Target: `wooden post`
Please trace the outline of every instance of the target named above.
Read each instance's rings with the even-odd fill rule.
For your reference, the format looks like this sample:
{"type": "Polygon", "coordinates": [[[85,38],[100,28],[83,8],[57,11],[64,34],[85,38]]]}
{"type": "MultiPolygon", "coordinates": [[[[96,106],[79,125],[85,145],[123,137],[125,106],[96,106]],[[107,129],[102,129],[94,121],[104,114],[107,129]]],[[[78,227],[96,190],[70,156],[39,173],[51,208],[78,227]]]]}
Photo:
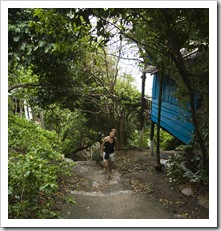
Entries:
{"type": "Polygon", "coordinates": [[[144,72],[141,77],[142,79],[142,85],[141,100],[141,122],[140,137],[140,147],[142,150],[143,146],[143,134],[144,118],[144,114],[143,116],[144,108],[144,102],[145,86],[146,75],[144,72]]]}
{"type": "Polygon", "coordinates": [[[29,120],[28,107],[26,103],[26,101],[24,101],[24,104],[25,116],[26,119],[29,120]]]}
{"type": "Polygon", "coordinates": [[[18,113],[17,112],[18,105],[17,98],[15,98],[14,101],[15,108],[14,112],[16,112],[14,114],[18,113]]]}
{"type": "MultiPolygon", "coordinates": [[[[24,104],[20,103],[20,109],[19,107],[20,111],[20,118],[22,118],[23,114],[23,105],[24,104]]],[[[21,102],[21,101],[20,100],[20,102],[21,102]]]]}
{"type": "Polygon", "coordinates": [[[45,129],[44,120],[43,111],[40,111],[40,117],[41,125],[42,129],[45,129]]]}
{"type": "Polygon", "coordinates": [[[143,127],[140,131],[140,143],[139,144],[141,152],[143,149],[143,127]]]}
{"type": "Polygon", "coordinates": [[[160,127],[161,111],[162,95],[163,79],[160,75],[159,77],[158,75],[160,83],[159,84],[159,90],[158,107],[158,115],[157,132],[157,139],[156,156],[156,164],[155,168],[160,171],[162,167],[160,161],[160,127]]]}
{"type": "Polygon", "coordinates": [[[154,156],[154,125],[155,125],[153,121],[151,120],[150,135],[150,151],[152,156],[154,156]]]}

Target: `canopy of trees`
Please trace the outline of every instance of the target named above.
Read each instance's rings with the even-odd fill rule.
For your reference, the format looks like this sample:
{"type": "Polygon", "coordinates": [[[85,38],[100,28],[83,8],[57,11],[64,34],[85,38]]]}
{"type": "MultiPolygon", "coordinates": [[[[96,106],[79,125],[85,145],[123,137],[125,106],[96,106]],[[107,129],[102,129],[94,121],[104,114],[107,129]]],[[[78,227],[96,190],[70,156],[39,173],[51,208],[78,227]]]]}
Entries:
{"type": "Polygon", "coordinates": [[[127,142],[128,135],[138,122],[134,121],[139,112],[139,94],[129,83],[133,78],[127,75],[119,76],[119,61],[123,51],[123,43],[136,43],[139,49],[140,60],[137,64],[143,67],[149,62],[158,67],[160,76],[168,75],[174,78],[178,86],[177,96],[183,103],[190,102],[192,118],[195,128],[196,140],[203,154],[205,165],[208,148],[206,144],[208,136],[208,64],[209,38],[208,21],[209,13],[208,9],[85,9],[9,9],[9,91],[18,94],[17,87],[30,88],[24,95],[32,107],[37,106],[42,109],[50,105],[55,104],[62,108],[66,108],[72,111],[79,110],[82,115],[86,116],[87,124],[92,130],[106,132],[111,127],[116,127],[119,133],[120,147],[124,146],[127,142]],[[119,46],[113,57],[109,55],[108,43],[117,36],[119,46]],[[197,49],[197,58],[190,62],[185,62],[183,53],[187,54],[197,49]],[[194,98],[196,94],[201,100],[201,112],[196,113],[194,98]],[[203,123],[197,119],[204,115],[203,123]]]}

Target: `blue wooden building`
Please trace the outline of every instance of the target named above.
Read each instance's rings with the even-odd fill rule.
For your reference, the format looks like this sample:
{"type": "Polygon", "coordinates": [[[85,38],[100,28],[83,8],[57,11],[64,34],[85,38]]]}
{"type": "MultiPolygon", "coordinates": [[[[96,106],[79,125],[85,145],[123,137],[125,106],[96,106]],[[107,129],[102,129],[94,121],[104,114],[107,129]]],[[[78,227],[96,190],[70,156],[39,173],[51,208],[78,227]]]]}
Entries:
{"type": "MultiPolygon", "coordinates": [[[[162,92],[161,110],[160,123],[160,127],[164,129],[169,133],[184,143],[189,144],[193,137],[194,133],[194,127],[191,121],[191,117],[190,108],[186,107],[186,108],[179,106],[179,101],[175,98],[174,93],[176,90],[176,86],[175,81],[168,77],[163,77],[162,92]]],[[[160,79],[158,75],[154,74],[152,90],[152,100],[151,113],[150,117],[153,122],[157,124],[158,122],[159,88],[160,90],[160,79]]]]}

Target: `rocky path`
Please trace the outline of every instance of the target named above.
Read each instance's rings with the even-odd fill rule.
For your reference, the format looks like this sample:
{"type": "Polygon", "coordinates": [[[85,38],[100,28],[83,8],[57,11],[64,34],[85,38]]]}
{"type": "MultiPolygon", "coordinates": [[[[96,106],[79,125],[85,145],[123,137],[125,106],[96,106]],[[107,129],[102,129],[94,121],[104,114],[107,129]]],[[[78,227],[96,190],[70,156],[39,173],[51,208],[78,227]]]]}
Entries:
{"type": "Polygon", "coordinates": [[[130,187],[127,179],[123,179],[120,173],[115,168],[113,171],[113,179],[109,180],[107,176],[104,173],[102,168],[94,162],[88,161],[77,162],[73,169],[73,175],[68,180],[69,187],[65,194],[65,199],[61,207],[61,211],[63,218],[68,219],[167,219],[174,218],[172,211],[156,201],[150,195],[132,191],[130,187]]]}

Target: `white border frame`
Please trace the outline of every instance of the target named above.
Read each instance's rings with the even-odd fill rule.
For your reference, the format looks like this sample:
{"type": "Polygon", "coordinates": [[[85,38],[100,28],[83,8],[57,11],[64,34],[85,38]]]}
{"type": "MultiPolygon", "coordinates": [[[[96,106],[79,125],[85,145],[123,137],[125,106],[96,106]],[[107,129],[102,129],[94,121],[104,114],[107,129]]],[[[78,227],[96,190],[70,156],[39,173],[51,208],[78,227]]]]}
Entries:
{"type": "Polygon", "coordinates": [[[4,227],[91,227],[164,227],[217,227],[217,153],[217,124],[217,52],[217,1],[80,1],[6,1],[1,1],[1,226],[4,227]],[[210,96],[209,113],[210,125],[209,130],[210,138],[209,140],[210,144],[209,148],[210,158],[209,163],[210,173],[209,178],[210,182],[209,199],[210,202],[209,219],[201,220],[185,219],[178,220],[176,219],[164,219],[160,220],[152,219],[127,219],[126,221],[123,219],[110,219],[106,220],[90,219],[77,219],[73,220],[54,219],[50,222],[48,220],[28,219],[8,219],[8,194],[7,196],[8,174],[7,168],[8,164],[8,133],[7,135],[8,127],[8,91],[7,71],[8,63],[8,32],[7,25],[8,13],[8,8],[61,8],[66,7],[109,8],[116,8],[125,7],[130,8],[203,8],[209,8],[209,39],[210,43],[209,62],[209,98],[210,96]]]}

